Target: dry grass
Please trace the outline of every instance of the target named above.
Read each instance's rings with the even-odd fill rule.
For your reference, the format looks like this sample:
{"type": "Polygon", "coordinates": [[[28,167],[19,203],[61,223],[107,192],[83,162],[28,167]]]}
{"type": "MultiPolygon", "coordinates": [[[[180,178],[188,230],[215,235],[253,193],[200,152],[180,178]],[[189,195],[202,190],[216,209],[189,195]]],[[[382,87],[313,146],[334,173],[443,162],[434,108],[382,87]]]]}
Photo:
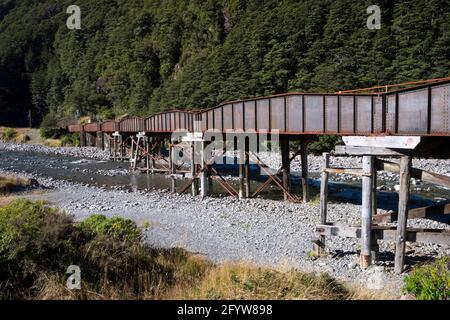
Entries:
{"type": "Polygon", "coordinates": [[[45,139],[43,142],[44,145],[50,147],[61,147],[62,145],[62,143],[60,139],[45,139]]]}
{"type": "Polygon", "coordinates": [[[189,300],[306,300],[363,300],[382,299],[377,295],[362,291],[356,292],[348,289],[330,277],[325,275],[319,276],[303,273],[293,270],[286,272],[252,266],[247,264],[227,264],[215,266],[199,257],[191,256],[186,260],[168,256],[164,254],[158,257],[159,262],[175,270],[170,276],[161,274],[157,275],[148,271],[138,274],[134,280],[139,282],[140,292],[135,292],[135,285],[120,285],[104,282],[100,288],[94,288],[87,283],[82,283],[82,289],[73,291],[66,289],[64,279],[54,276],[42,275],[36,286],[40,289],[34,299],[67,300],[87,299],[92,300],[139,299],[172,300],[182,299],[189,300]]]}
{"type": "Polygon", "coordinates": [[[16,178],[17,177],[0,176],[0,194],[7,194],[21,188],[25,188],[31,186],[32,182],[28,179],[16,178]]]}
{"type": "Polygon", "coordinates": [[[0,196],[0,208],[7,206],[12,203],[15,199],[14,197],[6,196],[0,196]]]}
{"type": "Polygon", "coordinates": [[[189,299],[198,300],[211,299],[228,300],[232,299],[249,300],[268,300],[272,299],[279,300],[337,300],[350,299],[352,296],[348,290],[332,278],[326,275],[318,276],[293,270],[284,272],[266,268],[261,268],[246,264],[224,264],[208,269],[205,275],[198,284],[192,287],[180,285],[177,286],[165,297],[171,299],[189,299]]]}

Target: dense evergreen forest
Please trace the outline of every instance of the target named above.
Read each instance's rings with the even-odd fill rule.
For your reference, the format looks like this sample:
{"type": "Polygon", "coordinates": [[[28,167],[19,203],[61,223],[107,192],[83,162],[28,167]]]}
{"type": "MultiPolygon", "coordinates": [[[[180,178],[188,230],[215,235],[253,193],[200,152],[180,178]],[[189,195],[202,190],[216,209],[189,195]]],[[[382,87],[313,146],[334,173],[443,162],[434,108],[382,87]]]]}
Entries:
{"type": "Polygon", "coordinates": [[[448,0],[412,0],[406,1],[370,0],[170,0],[0,0],[0,125],[26,125],[28,112],[32,110],[33,125],[38,126],[44,115],[50,114],[59,118],[88,115],[101,119],[127,114],[146,115],[173,108],[194,109],[210,107],[224,100],[291,91],[329,91],[446,76],[450,74],[450,5],[448,0]],[[366,25],[368,5],[379,5],[382,10],[382,26],[380,30],[369,30],[366,25]],[[66,25],[68,6],[73,4],[81,7],[81,30],[69,30],[66,25]]]}

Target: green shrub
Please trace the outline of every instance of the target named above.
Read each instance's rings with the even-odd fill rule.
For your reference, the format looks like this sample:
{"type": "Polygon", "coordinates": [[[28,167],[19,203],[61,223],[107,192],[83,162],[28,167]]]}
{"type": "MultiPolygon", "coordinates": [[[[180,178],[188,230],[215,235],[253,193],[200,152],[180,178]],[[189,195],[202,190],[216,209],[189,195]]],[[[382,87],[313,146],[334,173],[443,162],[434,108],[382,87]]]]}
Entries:
{"type": "Polygon", "coordinates": [[[63,134],[63,130],[58,126],[57,121],[58,123],[57,117],[52,113],[50,113],[45,116],[44,117],[41,123],[40,128],[40,134],[42,138],[47,139],[55,139],[62,135],[63,134]]]}
{"type": "Polygon", "coordinates": [[[140,230],[134,222],[130,220],[118,217],[114,217],[109,219],[102,215],[94,215],[78,224],[77,228],[82,231],[93,236],[104,235],[112,237],[119,240],[125,240],[132,241],[141,238],[142,234],[140,230]]]}
{"type": "Polygon", "coordinates": [[[339,136],[329,135],[321,135],[323,136],[319,136],[319,140],[311,143],[308,147],[308,150],[312,153],[316,155],[320,155],[325,152],[329,152],[333,150],[334,150],[335,146],[342,141],[340,137],[339,136]]]}
{"type": "Polygon", "coordinates": [[[11,128],[6,128],[2,133],[2,139],[8,141],[13,140],[17,135],[17,131],[15,129],[11,128]]]}
{"type": "Polygon", "coordinates": [[[446,300],[450,299],[450,257],[445,257],[435,261],[433,264],[425,265],[415,268],[409,275],[405,276],[404,281],[405,284],[403,290],[405,293],[409,293],[415,295],[417,299],[424,300],[446,300]]]}
{"type": "Polygon", "coordinates": [[[77,133],[75,134],[68,134],[61,137],[61,145],[64,146],[68,147],[71,146],[79,146],[79,134],[77,133]]]}
{"type": "Polygon", "coordinates": [[[71,219],[67,216],[58,212],[56,209],[46,206],[42,203],[20,199],[3,208],[0,208],[0,257],[3,259],[14,259],[26,252],[27,255],[38,257],[48,249],[54,249],[59,246],[58,239],[63,238],[71,229],[71,219]]]}

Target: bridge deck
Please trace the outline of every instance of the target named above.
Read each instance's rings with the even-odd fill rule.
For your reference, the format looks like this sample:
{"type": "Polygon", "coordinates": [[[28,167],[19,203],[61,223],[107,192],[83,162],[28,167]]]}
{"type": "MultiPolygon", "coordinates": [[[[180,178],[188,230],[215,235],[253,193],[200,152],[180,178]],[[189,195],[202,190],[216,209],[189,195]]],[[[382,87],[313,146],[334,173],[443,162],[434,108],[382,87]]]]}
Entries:
{"type": "Polygon", "coordinates": [[[276,130],[281,134],[290,135],[319,134],[354,135],[409,135],[450,137],[450,80],[446,80],[396,91],[384,93],[360,94],[350,93],[332,94],[292,93],[227,102],[213,108],[197,111],[172,111],[156,114],[146,119],[138,118],[125,119],[117,123],[109,121],[102,124],[74,125],[68,127],[70,132],[119,131],[125,133],[147,132],[152,133],[170,133],[175,131],[202,132],[211,130],[239,132],[243,130],[253,130],[257,132],[276,130]]]}

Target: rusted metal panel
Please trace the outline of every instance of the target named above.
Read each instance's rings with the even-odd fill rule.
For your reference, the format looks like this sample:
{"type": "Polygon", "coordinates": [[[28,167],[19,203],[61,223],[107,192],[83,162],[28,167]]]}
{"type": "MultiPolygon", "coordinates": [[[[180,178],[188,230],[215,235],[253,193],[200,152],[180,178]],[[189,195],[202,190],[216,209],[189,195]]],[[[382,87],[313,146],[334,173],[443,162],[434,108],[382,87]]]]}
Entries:
{"type": "Polygon", "coordinates": [[[195,115],[196,120],[195,123],[195,130],[196,132],[209,130],[208,129],[208,125],[207,120],[209,112],[202,112],[204,113],[199,113],[195,115]]]}
{"type": "Polygon", "coordinates": [[[286,114],[285,109],[285,99],[284,97],[280,97],[278,98],[272,98],[270,102],[271,102],[270,109],[270,118],[271,130],[278,130],[281,132],[285,132],[286,130],[286,123],[285,118],[286,114]]]}
{"type": "Polygon", "coordinates": [[[148,132],[153,132],[155,131],[154,126],[154,122],[155,116],[151,116],[153,117],[146,118],[145,121],[145,129],[146,127],[145,131],[148,132]]]}
{"type": "Polygon", "coordinates": [[[428,129],[428,90],[426,89],[416,91],[399,93],[398,100],[398,132],[405,134],[427,134],[428,129]]]}
{"type": "Polygon", "coordinates": [[[325,117],[326,121],[325,125],[326,125],[325,131],[329,133],[338,133],[338,96],[326,96],[325,99],[325,117]]]}
{"type": "Polygon", "coordinates": [[[378,96],[374,96],[372,97],[374,106],[373,125],[373,133],[377,134],[378,133],[382,133],[384,128],[383,123],[384,119],[383,106],[383,100],[384,102],[383,96],[379,95],[378,96]]]}
{"type": "Polygon", "coordinates": [[[188,125],[187,120],[188,116],[187,118],[188,113],[180,112],[179,115],[180,122],[179,127],[179,129],[186,130],[188,130],[188,125]]]}
{"type": "Polygon", "coordinates": [[[235,103],[233,106],[234,130],[244,130],[244,103],[240,102],[241,103],[235,103]]]}
{"type": "Polygon", "coordinates": [[[256,101],[257,128],[258,132],[260,130],[270,130],[270,104],[269,99],[262,99],[256,101]]]}
{"type": "Polygon", "coordinates": [[[223,130],[223,108],[221,107],[217,108],[216,107],[213,111],[214,117],[214,125],[213,129],[216,130],[223,130]]]}
{"type": "Polygon", "coordinates": [[[170,125],[171,121],[171,115],[169,113],[165,113],[164,116],[164,122],[165,128],[164,126],[164,131],[171,131],[170,125]]]}
{"type": "Polygon", "coordinates": [[[305,127],[305,132],[312,133],[322,133],[324,130],[324,97],[320,95],[306,95],[304,98],[304,105],[305,127]]]}
{"type": "Polygon", "coordinates": [[[391,94],[393,95],[388,95],[386,98],[386,133],[391,134],[397,133],[396,132],[396,117],[397,95],[395,94],[391,94]]]}
{"type": "Polygon", "coordinates": [[[121,121],[119,125],[120,131],[125,132],[140,132],[145,131],[145,120],[141,118],[129,118],[121,121]]]}
{"type": "Polygon", "coordinates": [[[167,119],[167,114],[163,113],[160,116],[160,131],[163,132],[167,130],[167,124],[166,117],[167,119]]]}
{"type": "Polygon", "coordinates": [[[188,113],[187,115],[186,124],[186,128],[187,130],[192,132],[193,130],[194,132],[194,115],[196,114],[192,113],[188,113]]]}
{"type": "Polygon", "coordinates": [[[228,104],[223,106],[223,130],[229,130],[233,129],[233,108],[232,104],[228,104]]]}
{"type": "Polygon", "coordinates": [[[87,132],[93,133],[97,132],[101,130],[100,125],[101,124],[95,123],[91,123],[84,125],[84,131],[87,132]]]}
{"type": "Polygon", "coordinates": [[[370,134],[372,131],[372,114],[373,116],[372,107],[372,97],[368,96],[356,96],[355,99],[355,118],[356,134],[370,134]]]}
{"type": "Polygon", "coordinates": [[[176,112],[172,112],[171,111],[170,116],[169,131],[175,131],[177,128],[177,114],[176,112]]]}
{"type": "Polygon", "coordinates": [[[244,117],[245,115],[244,122],[245,130],[256,130],[256,102],[254,101],[246,101],[244,104],[244,117]]]}
{"type": "Polygon", "coordinates": [[[340,102],[339,125],[339,132],[345,134],[350,134],[354,133],[355,128],[354,117],[354,96],[340,96],[340,102]]]}
{"type": "Polygon", "coordinates": [[[432,109],[431,107],[430,126],[430,133],[435,134],[450,135],[450,84],[447,84],[433,88],[432,87],[431,97],[431,101],[432,109]]]}
{"type": "Polygon", "coordinates": [[[154,117],[154,130],[157,132],[161,131],[161,115],[159,114],[154,117]]]}
{"type": "Polygon", "coordinates": [[[117,121],[106,121],[101,124],[101,131],[109,133],[113,133],[114,132],[119,131],[119,125],[117,121]]]}
{"type": "Polygon", "coordinates": [[[207,126],[208,130],[214,130],[215,126],[214,119],[214,112],[213,110],[209,110],[207,113],[207,126]]]}
{"type": "Polygon", "coordinates": [[[82,132],[83,130],[83,126],[78,124],[74,125],[72,125],[68,126],[68,131],[72,133],[82,132]]]}
{"type": "Polygon", "coordinates": [[[303,132],[303,95],[291,95],[286,98],[286,109],[287,115],[286,113],[287,123],[287,132],[303,132]]]}

